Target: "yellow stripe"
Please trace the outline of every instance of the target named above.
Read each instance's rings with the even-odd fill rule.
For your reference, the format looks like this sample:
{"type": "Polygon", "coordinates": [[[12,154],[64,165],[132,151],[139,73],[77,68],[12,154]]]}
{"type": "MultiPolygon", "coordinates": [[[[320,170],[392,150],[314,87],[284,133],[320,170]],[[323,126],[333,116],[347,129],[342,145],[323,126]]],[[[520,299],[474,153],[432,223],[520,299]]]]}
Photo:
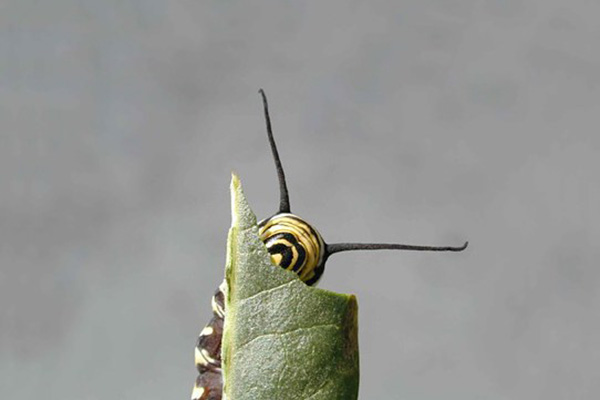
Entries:
{"type": "Polygon", "coordinates": [[[273,247],[273,246],[281,244],[287,247],[293,247],[293,244],[284,238],[280,238],[278,239],[273,241],[269,241],[269,248],[273,247]]]}
{"type": "Polygon", "coordinates": [[[209,364],[216,364],[217,362],[216,360],[211,357],[206,349],[199,349],[197,346],[195,349],[195,361],[196,365],[201,365],[206,366],[209,364]]]}
{"type": "Polygon", "coordinates": [[[271,259],[275,265],[280,265],[282,258],[281,254],[273,254],[271,255],[271,259]]]}
{"type": "Polygon", "coordinates": [[[299,255],[298,252],[298,251],[295,246],[293,246],[291,247],[292,253],[292,259],[288,268],[290,270],[292,270],[295,266],[298,260],[299,255]]]}
{"type": "Polygon", "coordinates": [[[214,330],[211,326],[206,326],[201,332],[199,336],[209,336],[213,334],[214,330]]]}

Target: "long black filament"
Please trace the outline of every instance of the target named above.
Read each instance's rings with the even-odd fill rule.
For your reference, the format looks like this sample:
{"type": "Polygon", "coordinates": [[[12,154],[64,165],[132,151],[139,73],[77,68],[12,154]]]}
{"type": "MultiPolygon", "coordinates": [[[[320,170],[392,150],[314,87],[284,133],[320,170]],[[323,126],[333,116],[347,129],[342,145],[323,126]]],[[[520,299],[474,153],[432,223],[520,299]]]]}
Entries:
{"type": "MultiPolygon", "coordinates": [[[[453,252],[459,252],[465,250],[469,242],[465,242],[463,246],[422,246],[399,244],[375,243],[342,243],[326,244],[325,253],[326,258],[333,254],[340,252],[356,250],[401,250],[424,251],[453,252]]],[[[273,135],[268,106],[267,98],[263,89],[259,89],[262,98],[268,138],[276,168],[279,182],[280,194],[280,200],[279,213],[290,213],[290,204],[288,191],[284,172],[275,141],[273,135]]]]}
{"type": "Polygon", "coordinates": [[[290,213],[290,205],[288,191],[284,171],[282,165],[273,135],[269,113],[267,99],[264,91],[260,88],[259,92],[262,97],[265,117],[268,137],[274,160],[277,172],[279,182],[280,194],[280,200],[279,213],[290,213]]]}
{"type": "Polygon", "coordinates": [[[442,251],[459,252],[464,250],[468,247],[468,242],[466,242],[461,246],[446,246],[442,247],[432,246],[421,246],[398,244],[370,243],[342,243],[326,244],[326,252],[327,256],[339,252],[357,250],[402,250],[425,251],[442,251]]]}

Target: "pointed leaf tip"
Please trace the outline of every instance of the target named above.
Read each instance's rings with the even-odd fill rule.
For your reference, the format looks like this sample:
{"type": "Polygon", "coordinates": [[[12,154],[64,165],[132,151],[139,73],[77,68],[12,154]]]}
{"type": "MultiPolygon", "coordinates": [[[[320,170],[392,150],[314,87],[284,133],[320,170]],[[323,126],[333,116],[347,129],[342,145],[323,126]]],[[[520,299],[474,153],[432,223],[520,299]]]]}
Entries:
{"type": "Polygon", "coordinates": [[[250,208],[243,191],[240,179],[233,171],[230,188],[231,196],[232,222],[232,227],[243,229],[246,229],[256,225],[256,217],[250,208]]]}

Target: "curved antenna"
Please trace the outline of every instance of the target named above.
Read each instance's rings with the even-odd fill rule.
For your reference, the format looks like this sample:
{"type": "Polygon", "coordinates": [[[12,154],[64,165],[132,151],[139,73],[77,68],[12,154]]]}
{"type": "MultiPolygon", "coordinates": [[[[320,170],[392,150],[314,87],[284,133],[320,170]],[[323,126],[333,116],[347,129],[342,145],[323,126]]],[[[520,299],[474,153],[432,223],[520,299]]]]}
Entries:
{"type": "Polygon", "coordinates": [[[280,200],[279,213],[290,213],[290,205],[288,191],[285,176],[276,145],[274,140],[268,108],[267,98],[263,89],[260,89],[259,92],[262,97],[268,137],[274,160],[277,172],[279,182],[280,194],[280,200]]]}
{"type": "Polygon", "coordinates": [[[420,246],[400,244],[369,243],[342,243],[326,244],[326,255],[328,256],[335,253],[354,250],[403,250],[426,251],[444,251],[459,252],[465,250],[468,245],[468,241],[461,246],[454,247],[450,246],[439,247],[433,246],[420,246]]]}

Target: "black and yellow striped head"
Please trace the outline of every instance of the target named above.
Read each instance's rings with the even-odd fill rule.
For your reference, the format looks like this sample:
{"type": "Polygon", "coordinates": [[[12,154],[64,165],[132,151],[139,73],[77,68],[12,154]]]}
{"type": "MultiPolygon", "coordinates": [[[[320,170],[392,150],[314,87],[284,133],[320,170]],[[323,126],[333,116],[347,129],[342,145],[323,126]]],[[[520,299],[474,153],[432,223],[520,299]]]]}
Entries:
{"type": "Polygon", "coordinates": [[[318,231],[310,224],[301,218],[291,213],[289,198],[285,176],[276,145],[273,137],[266,96],[262,88],[259,92],[262,96],[268,137],[278,176],[280,191],[280,203],[279,212],[273,216],[263,220],[258,225],[260,238],[265,244],[274,264],[297,273],[302,281],[309,285],[314,285],[320,278],[323,273],[325,264],[329,256],[338,252],[353,250],[375,250],[384,249],[430,251],[462,251],[467,247],[468,241],[463,246],[451,247],[419,246],[399,244],[373,243],[341,243],[329,244],[325,243],[318,231]]]}
{"type": "Polygon", "coordinates": [[[318,231],[303,219],[291,213],[279,213],[260,222],[258,226],[260,238],[265,244],[273,262],[283,268],[297,273],[302,281],[309,285],[316,283],[323,274],[326,250],[324,241],[318,231]]]}

